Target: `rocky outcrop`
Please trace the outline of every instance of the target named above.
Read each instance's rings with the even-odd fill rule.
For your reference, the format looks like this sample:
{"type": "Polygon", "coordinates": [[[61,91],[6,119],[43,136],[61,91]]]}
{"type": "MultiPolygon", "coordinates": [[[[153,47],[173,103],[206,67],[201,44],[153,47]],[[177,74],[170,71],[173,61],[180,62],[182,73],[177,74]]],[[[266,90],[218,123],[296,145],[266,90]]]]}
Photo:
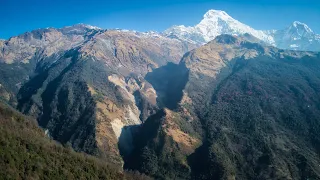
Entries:
{"type": "Polygon", "coordinates": [[[122,165],[121,155],[129,154],[133,148],[133,136],[138,126],[158,110],[157,94],[153,86],[144,79],[144,75],[169,62],[178,63],[183,54],[196,46],[179,40],[167,38],[155,33],[140,33],[131,31],[113,30],[104,30],[86,25],[80,24],[59,29],[50,28],[36,30],[1,42],[0,61],[0,94],[3,100],[10,103],[24,113],[37,118],[40,126],[46,129],[48,135],[64,144],[70,144],[75,150],[97,155],[110,160],[115,164],[122,165]]]}
{"type": "Polygon", "coordinates": [[[156,100],[156,94],[154,89],[146,82],[142,79],[132,77],[128,78],[114,74],[110,75],[108,79],[114,86],[114,91],[118,94],[118,98],[123,100],[120,104],[118,100],[114,101],[110,100],[107,96],[102,96],[97,99],[97,109],[96,116],[97,120],[96,129],[97,129],[96,138],[99,147],[105,151],[110,151],[110,147],[115,154],[119,162],[120,154],[125,155],[130,154],[134,147],[133,142],[133,137],[136,130],[136,126],[141,124],[146,119],[143,119],[143,114],[148,117],[153,114],[154,114],[157,109],[156,100]],[[145,104],[150,108],[144,109],[143,104],[145,104]]]}
{"type": "Polygon", "coordinates": [[[82,24],[66,27],[60,29],[50,28],[35,30],[0,42],[0,72],[2,75],[0,82],[12,96],[12,105],[16,104],[16,95],[22,84],[26,83],[28,80],[53,64],[63,57],[66,52],[75,48],[83,58],[88,58],[94,61],[101,61],[105,68],[117,74],[128,76],[131,74],[141,75],[142,77],[155,68],[165,65],[168,62],[178,63],[184,53],[196,47],[197,46],[180,40],[167,38],[155,33],[140,33],[132,31],[112,30],[104,30],[86,25],[82,24]]]}
{"type": "Polygon", "coordinates": [[[156,34],[150,34],[134,32],[127,32],[116,30],[109,30],[111,31],[106,31],[93,37],[91,41],[85,44],[80,50],[86,57],[86,55],[94,57],[99,60],[103,61],[106,65],[119,72],[125,76],[131,73],[141,74],[143,76],[154,69],[166,64],[169,62],[178,63],[184,53],[196,47],[195,45],[174,39],[166,38],[156,34]]]}
{"type": "Polygon", "coordinates": [[[264,44],[259,40],[247,34],[239,36],[221,35],[202,47],[192,50],[195,46],[185,41],[168,38],[155,33],[140,33],[131,31],[111,30],[103,30],[84,25],[78,25],[59,29],[50,28],[29,33],[0,42],[1,49],[0,56],[0,91],[1,99],[14,105],[22,112],[36,118],[40,126],[46,129],[47,135],[64,144],[72,146],[75,150],[93,154],[125,168],[137,170],[160,179],[254,179],[272,179],[276,178],[295,179],[319,178],[319,138],[320,127],[318,122],[319,110],[319,53],[281,50],[264,44]]]}
{"type": "Polygon", "coordinates": [[[141,128],[135,137],[134,142],[135,148],[131,154],[125,157],[125,168],[132,169],[137,169],[142,172],[149,174],[158,179],[176,178],[179,179],[188,179],[191,175],[191,169],[188,163],[187,157],[195,151],[195,149],[201,145],[201,138],[197,132],[195,132],[190,124],[186,122],[186,118],[184,114],[178,113],[165,108],[152,115],[141,127],[141,128]]]}
{"type": "Polygon", "coordinates": [[[81,33],[71,34],[68,32],[73,31],[77,31],[85,27],[80,27],[74,26],[72,30],[66,31],[66,29],[57,29],[51,28],[35,30],[31,32],[28,32],[19,36],[13,37],[6,41],[0,44],[1,49],[0,54],[0,61],[8,64],[17,63],[28,63],[36,54],[41,57],[48,57],[60,51],[68,50],[79,45],[84,42],[86,38],[96,32],[95,30],[87,29],[81,33]]]}
{"type": "MultiPolygon", "coordinates": [[[[159,101],[166,102],[174,90],[182,95],[171,110],[165,109],[150,117],[142,127],[140,132],[135,141],[135,148],[132,155],[128,157],[125,166],[130,169],[136,169],[160,179],[251,179],[255,178],[264,179],[284,178],[291,179],[320,178],[320,170],[317,165],[320,161],[318,147],[315,143],[318,139],[319,126],[318,117],[319,97],[316,92],[320,83],[319,78],[319,53],[280,50],[276,48],[257,43],[256,39],[247,35],[243,37],[228,35],[221,35],[209,43],[184,55],[180,64],[173,67],[171,63],[148,74],[147,78],[158,92],[159,101]],[[171,85],[180,82],[184,82],[181,89],[171,85]],[[183,76],[178,75],[187,73],[183,76]]],[[[159,103],[164,107],[169,104],[159,103]]]]}

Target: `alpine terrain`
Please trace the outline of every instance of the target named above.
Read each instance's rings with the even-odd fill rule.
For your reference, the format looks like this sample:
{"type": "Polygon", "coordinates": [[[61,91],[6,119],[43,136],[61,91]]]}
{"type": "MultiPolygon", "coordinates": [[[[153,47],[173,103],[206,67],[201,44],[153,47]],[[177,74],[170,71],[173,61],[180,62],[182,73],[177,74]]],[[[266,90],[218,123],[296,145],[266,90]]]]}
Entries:
{"type": "Polygon", "coordinates": [[[217,36],[222,34],[241,35],[246,33],[250,34],[259,39],[265,43],[275,46],[282,49],[300,50],[309,51],[320,51],[320,35],[313,32],[306,24],[296,21],[283,30],[256,30],[234,19],[225,12],[220,10],[209,10],[204,16],[200,23],[192,27],[186,27],[183,25],[178,26],[174,26],[164,31],[164,34],[169,37],[172,37],[185,40],[197,44],[203,44],[208,42],[212,40],[217,36]]]}
{"type": "Polygon", "coordinates": [[[83,24],[78,24],[61,28],[51,28],[39,29],[0,41],[0,135],[0,158],[4,160],[0,165],[0,179],[194,179],[244,179],[302,179],[320,179],[320,52],[320,36],[315,33],[305,24],[296,21],[285,30],[256,30],[234,19],[224,11],[210,10],[204,16],[200,23],[194,27],[174,26],[161,33],[153,32],[141,32],[117,29],[105,29],[83,24]]]}

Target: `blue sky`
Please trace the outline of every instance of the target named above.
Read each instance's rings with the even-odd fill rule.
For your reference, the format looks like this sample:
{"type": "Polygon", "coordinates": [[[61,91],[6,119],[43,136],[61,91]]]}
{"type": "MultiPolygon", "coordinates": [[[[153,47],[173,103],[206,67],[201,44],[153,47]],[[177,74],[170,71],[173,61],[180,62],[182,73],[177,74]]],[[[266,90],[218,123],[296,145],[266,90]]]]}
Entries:
{"type": "Polygon", "coordinates": [[[0,38],[6,39],[13,36],[35,29],[49,27],[61,27],[78,23],[84,23],[98,26],[102,28],[113,28],[134,29],[140,31],[147,31],[149,30],[162,31],[173,25],[195,25],[200,21],[203,15],[207,10],[212,9],[223,10],[236,19],[256,29],[281,29],[286,27],[292,22],[296,20],[306,23],[312,29],[317,33],[320,33],[320,0],[226,0],[129,0],[91,0],[87,1],[81,0],[0,0],[0,22],[1,26],[0,33],[0,38]]]}

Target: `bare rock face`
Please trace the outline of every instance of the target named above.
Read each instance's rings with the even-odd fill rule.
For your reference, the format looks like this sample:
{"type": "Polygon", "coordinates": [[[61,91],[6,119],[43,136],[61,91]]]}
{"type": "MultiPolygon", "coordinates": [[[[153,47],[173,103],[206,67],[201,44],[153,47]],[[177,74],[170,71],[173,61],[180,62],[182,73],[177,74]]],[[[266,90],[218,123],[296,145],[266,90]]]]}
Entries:
{"type": "Polygon", "coordinates": [[[105,62],[106,65],[120,72],[121,74],[126,75],[133,72],[144,76],[148,72],[155,68],[157,68],[169,62],[178,63],[184,53],[196,47],[195,45],[190,44],[174,39],[166,38],[159,35],[150,34],[133,32],[127,32],[116,30],[111,30],[98,34],[93,37],[91,41],[85,44],[80,51],[86,56],[91,56],[105,62]]]}
{"type": "Polygon", "coordinates": [[[60,29],[47,28],[49,29],[44,29],[32,31],[16,37],[13,37],[8,40],[3,42],[0,46],[2,50],[0,53],[0,61],[9,64],[20,62],[25,63],[29,63],[30,60],[37,54],[43,57],[48,57],[60,51],[64,51],[72,48],[80,44],[85,40],[85,35],[89,32],[85,32],[82,34],[77,34],[69,36],[69,35],[62,33],[64,32],[60,29]]]}
{"type": "Polygon", "coordinates": [[[121,155],[129,154],[133,149],[133,138],[138,126],[158,110],[157,93],[151,84],[147,82],[144,78],[147,73],[170,62],[178,63],[184,53],[196,47],[195,45],[179,40],[164,37],[156,33],[142,33],[130,31],[112,30],[104,30],[83,24],[80,24],[59,29],[51,28],[35,30],[0,42],[0,95],[3,100],[18,108],[21,112],[36,117],[40,126],[46,129],[49,136],[65,144],[70,144],[75,150],[97,155],[110,160],[116,164],[122,165],[123,161],[121,155]]]}
{"type": "MultiPolygon", "coordinates": [[[[97,131],[96,134],[96,138],[99,148],[109,152],[110,148],[104,146],[111,146],[118,158],[120,157],[120,154],[130,154],[133,149],[133,137],[137,126],[141,124],[146,119],[143,119],[143,113],[147,117],[155,113],[157,109],[156,98],[156,93],[152,86],[151,86],[141,78],[126,78],[115,74],[108,76],[108,80],[113,84],[115,90],[123,101],[120,105],[119,102],[110,100],[107,96],[105,96],[97,101],[97,109],[96,116],[97,120],[96,127],[97,131]],[[110,138],[110,131],[114,133],[110,138]],[[144,105],[149,108],[145,110],[144,105]]],[[[90,91],[95,95],[95,90],[90,90],[90,91]]]]}
{"type": "Polygon", "coordinates": [[[125,168],[138,170],[159,179],[251,179],[255,178],[264,179],[284,178],[289,179],[316,179],[320,178],[319,159],[320,127],[318,122],[320,111],[319,88],[320,82],[319,78],[320,58],[319,53],[283,50],[267,46],[253,36],[246,34],[240,36],[220,35],[207,44],[196,49],[194,45],[184,41],[165,37],[155,33],[144,33],[116,30],[104,30],[82,24],[58,29],[49,28],[32,32],[0,42],[0,92],[1,100],[9,103],[24,113],[37,118],[39,125],[46,129],[46,134],[64,144],[69,144],[76,150],[96,155],[125,168]]]}

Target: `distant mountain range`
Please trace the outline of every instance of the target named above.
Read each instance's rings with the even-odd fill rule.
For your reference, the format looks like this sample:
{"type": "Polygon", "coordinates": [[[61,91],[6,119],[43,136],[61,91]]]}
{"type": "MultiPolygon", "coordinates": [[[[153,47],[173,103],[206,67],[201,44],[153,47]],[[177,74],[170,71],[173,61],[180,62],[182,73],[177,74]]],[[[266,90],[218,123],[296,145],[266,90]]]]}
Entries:
{"type": "MultiPolygon", "coordinates": [[[[168,38],[177,39],[199,46],[209,42],[219,35],[223,34],[238,35],[242,35],[247,33],[259,39],[265,43],[276,47],[282,49],[309,51],[320,51],[320,35],[312,31],[306,24],[296,21],[295,21],[285,29],[279,30],[257,30],[233,18],[224,11],[218,10],[209,10],[203,17],[199,24],[192,26],[176,25],[169,28],[163,32],[159,32],[149,31],[144,33],[133,30],[115,29],[115,30],[134,33],[147,36],[168,37],[168,38]]],[[[77,24],[77,25],[60,28],[61,31],[67,32],[74,34],[80,33],[87,29],[98,31],[102,31],[103,29],[98,27],[84,24],[77,24]],[[80,30],[74,28],[76,27],[82,29],[80,30]]],[[[0,47],[5,40],[0,40],[0,47]]],[[[48,29],[55,29],[53,28],[45,28],[48,29]]],[[[46,29],[42,29],[43,32],[46,29]]]]}
{"type": "MultiPolygon", "coordinates": [[[[79,24],[67,27],[38,29],[0,42],[0,103],[8,104],[36,120],[47,136],[76,151],[94,155],[120,169],[136,170],[156,179],[204,179],[237,179],[241,180],[254,179],[268,180],[273,179],[320,179],[320,52],[310,52],[319,49],[319,36],[304,24],[295,22],[285,30],[259,31],[241,23],[222,11],[211,10],[205,14],[204,18],[196,27],[175,26],[162,33],[152,32],[141,32],[115,29],[107,30],[84,24],[79,24]]],[[[0,169],[7,169],[8,173],[0,174],[0,179],[9,179],[13,168],[26,168],[13,179],[27,179],[24,172],[31,174],[44,166],[40,163],[24,166],[26,162],[20,157],[33,158],[15,153],[16,149],[7,146],[7,137],[20,137],[19,128],[10,130],[13,115],[4,113],[2,119],[0,106],[0,122],[5,124],[0,131],[6,134],[0,141],[0,158],[4,148],[6,152],[4,163],[0,164],[0,169]]],[[[90,166],[70,156],[70,163],[63,162],[68,153],[62,157],[62,163],[69,164],[67,169],[62,165],[57,167],[59,171],[76,173],[83,168],[91,175],[90,166]]],[[[21,145],[27,141],[23,140],[12,147],[18,147],[30,155],[45,146],[21,145]]],[[[25,131],[29,141],[36,137],[25,131]]],[[[44,170],[44,175],[56,175],[44,170]]],[[[56,155],[49,155],[51,159],[56,159],[56,155]]],[[[104,179],[95,175],[92,179],[104,179]]],[[[43,160],[43,156],[35,160],[43,160]]]]}
{"type": "Polygon", "coordinates": [[[212,40],[217,36],[222,34],[226,34],[237,35],[248,33],[265,42],[269,44],[277,47],[283,49],[299,50],[316,51],[320,51],[320,35],[313,32],[306,24],[296,21],[289,26],[285,29],[281,30],[256,30],[247,25],[242,23],[228,15],[226,12],[218,10],[209,10],[204,16],[200,23],[192,27],[187,27],[183,25],[174,26],[164,31],[164,34],[169,37],[182,39],[194,43],[199,44],[203,44],[208,42],[212,40]]]}

